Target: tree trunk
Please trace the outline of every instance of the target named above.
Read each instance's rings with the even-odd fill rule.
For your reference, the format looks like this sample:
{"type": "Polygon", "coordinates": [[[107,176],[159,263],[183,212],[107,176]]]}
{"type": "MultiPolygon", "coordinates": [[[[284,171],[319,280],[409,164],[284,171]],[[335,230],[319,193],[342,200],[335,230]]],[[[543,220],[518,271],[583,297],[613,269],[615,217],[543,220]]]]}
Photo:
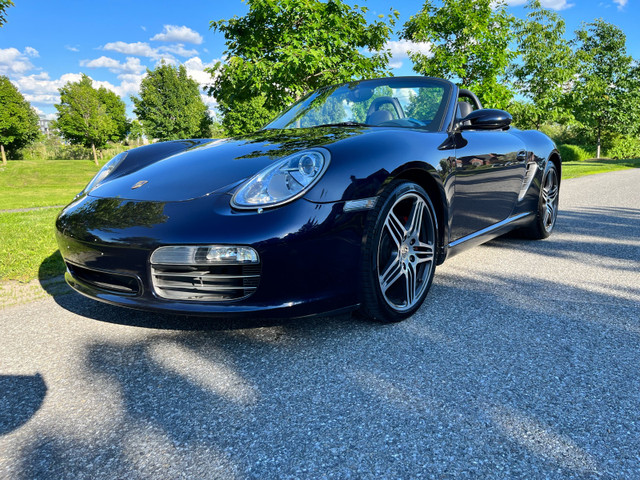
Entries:
{"type": "Polygon", "coordinates": [[[5,152],[4,145],[0,145],[1,154],[2,158],[2,164],[5,165],[7,164],[7,161],[5,152]]]}
{"type": "Polygon", "coordinates": [[[94,158],[94,162],[97,167],[99,165],[97,157],[97,153],[96,150],[95,145],[96,144],[92,143],[92,150],[94,158]]]}
{"type": "Polygon", "coordinates": [[[601,137],[600,130],[598,130],[597,137],[597,153],[596,158],[599,159],[600,159],[601,149],[601,137]]]}

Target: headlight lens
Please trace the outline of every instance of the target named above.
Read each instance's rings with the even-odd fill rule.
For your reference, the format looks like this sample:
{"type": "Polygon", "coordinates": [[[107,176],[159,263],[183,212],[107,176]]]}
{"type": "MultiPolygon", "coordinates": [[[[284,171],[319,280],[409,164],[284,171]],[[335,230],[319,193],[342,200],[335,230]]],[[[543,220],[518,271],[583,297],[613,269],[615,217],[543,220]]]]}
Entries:
{"type": "Polygon", "coordinates": [[[257,174],[241,185],[234,195],[231,202],[234,207],[244,209],[264,208],[278,206],[298,198],[311,188],[321,177],[329,165],[330,155],[326,149],[312,149],[291,155],[271,165],[257,174]]]}
{"type": "Polygon", "coordinates": [[[115,156],[104,165],[98,172],[85,188],[83,192],[88,193],[100,185],[111,173],[126,157],[128,152],[125,151],[115,156]]]}

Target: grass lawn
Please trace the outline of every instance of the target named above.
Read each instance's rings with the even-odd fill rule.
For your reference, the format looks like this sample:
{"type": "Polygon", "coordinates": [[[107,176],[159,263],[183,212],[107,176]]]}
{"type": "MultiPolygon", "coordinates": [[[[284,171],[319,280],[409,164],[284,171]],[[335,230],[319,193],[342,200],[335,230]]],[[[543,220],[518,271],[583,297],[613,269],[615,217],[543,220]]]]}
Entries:
{"type": "MultiPolygon", "coordinates": [[[[60,209],[53,208],[21,212],[5,212],[1,210],[66,205],[84,187],[98,170],[91,160],[41,160],[39,161],[10,161],[6,167],[0,166],[0,281],[13,280],[24,282],[58,275],[64,273],[64,266],[54,238],[54,221],[60,209]]],[[[632,160],[593,160],[563,163],[562,179],[573,178],[590,174],[635,167],[640,167],[640,159],[632,160]]]]}
{"type": "Polygon", "coordinates": [[[46,278],[64,273],[65,268],[60,255],[54,235],[54,221],[60,210],[56,208],[23,212],[0,212],[0,273],[0,280],[14,280],[25,282],[39,278],[46,278]]]}
{"type": "MultiPolygon", "coordinates": [[[[82,190],[99,169],[91,160],[48,160],[20,161],[9,161],[6,167],[0,164],[0,210],[59,205],[65,205],[71,201],[76,194],[82,190]]],[[[101,164],[105,163],[107,158],[101,164]]]]}
{"type": "Polygon", "coordinates": [[[629,168],[640,168],[640,159],[620,160],[599,159],[601,160],[592,159],[590,160],[571,162],[563,162],[562,169],[562,179],[566,179],[579,177],[587,175],[612,171],[621,170],[629,168]]]}
{"type": "Polygon", "coordinates": [[[14,280],[22,282],[59,275],[65,270],[54,236],[54,220],[61,209],[55,208],[21,212],[3,212],[2,210],[66,205],[86,185],[99,169],[91,160],[37,160],[35,161],[9,161],[6,167],[0,164],[0,241],[0,280],[14,280]]]}

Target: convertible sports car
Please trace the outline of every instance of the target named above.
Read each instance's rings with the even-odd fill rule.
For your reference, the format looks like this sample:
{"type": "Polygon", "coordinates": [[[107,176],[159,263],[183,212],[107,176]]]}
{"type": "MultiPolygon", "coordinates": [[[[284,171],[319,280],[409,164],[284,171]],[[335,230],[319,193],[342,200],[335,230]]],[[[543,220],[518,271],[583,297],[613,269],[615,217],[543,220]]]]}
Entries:
{"type": "Polygon", "coordinates": [[[152,144],[119,154],[106,164],[57,219],[57,239],[67,267],[66,281],[77,291],[92,298],[117,305],[148,310],[194,314],[296,316],[358,308],[369,318],[387,322],[407,318],[421,306],[431,285],[435,268],[449,256],[517,228],[530,238],[546,238],[555,226],[562,160],[553,142],[542,133],[511,128],[511,115],[501,110],[483,109],[476,95],[445,80],[423,77],[398,77],[363,81],[325,87],[303,98],[262,130],[249,135],[221,140],[182,140],[152,144]]]}

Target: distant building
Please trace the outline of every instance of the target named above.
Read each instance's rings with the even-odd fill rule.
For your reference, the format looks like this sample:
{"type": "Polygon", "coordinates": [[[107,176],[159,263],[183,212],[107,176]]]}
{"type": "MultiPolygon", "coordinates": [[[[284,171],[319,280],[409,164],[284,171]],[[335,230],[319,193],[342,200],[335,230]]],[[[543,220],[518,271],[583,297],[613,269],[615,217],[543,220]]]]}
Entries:
{"type": "Polygon", "coordinates": [[[51,132],[51,122],[53,121],[42,117],[40,117],[38,122],[41,132],[47,136],[50,136],[51,132]]]}

